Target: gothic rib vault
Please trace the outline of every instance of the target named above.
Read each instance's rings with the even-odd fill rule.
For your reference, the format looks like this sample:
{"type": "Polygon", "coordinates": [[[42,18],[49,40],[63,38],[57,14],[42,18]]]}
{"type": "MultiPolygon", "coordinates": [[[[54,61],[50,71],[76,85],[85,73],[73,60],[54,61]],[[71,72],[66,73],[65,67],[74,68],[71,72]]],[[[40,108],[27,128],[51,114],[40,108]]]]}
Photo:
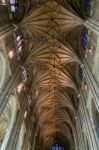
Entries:
{"type": "Polygon", "coordinates": [[[58,37],[64,33],[69,34],[80,30],[84,22],[74,11],[70,11],[66,9],[53,0],[49,0],[48,2],[41,7],[35,10],[31,9],[24,17],[22,21],[18,25],[21,30],[26,32],[30,38],[31,37],[34,42],[37,37],[42,37],[42,44],[39,45],[40,41],[36,42],[37,48],[35,48],[32,41],[32,47],[26,64],[30,66],[33,73],[33,86],[32,92],[34,104],[35,104],[33,112],[35,131],[35,133],[33,141],[35,149],[37,148],[41,150],[47,150],[50,146],[50,145],[54,143],[58,143],[62,144],[65,148],[69,146],[71,150],[75,148],[75,131],[76,105],[78,89],[77,78],[78,74],[77,71],[81,63],[77,53],[68,42],[64,44],[58,40],[57,36],[58,37]]]}

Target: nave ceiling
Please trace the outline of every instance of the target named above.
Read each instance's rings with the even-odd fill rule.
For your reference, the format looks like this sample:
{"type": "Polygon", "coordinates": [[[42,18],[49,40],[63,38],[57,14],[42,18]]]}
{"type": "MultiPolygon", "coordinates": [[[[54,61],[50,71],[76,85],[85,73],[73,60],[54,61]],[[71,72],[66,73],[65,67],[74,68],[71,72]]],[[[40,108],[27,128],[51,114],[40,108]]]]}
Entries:
{"type": "Polygon", "coordinates": [[[79,66],[81,63],[77,49],[77,45],[79,41],[79,35],[82,30],[84,21],[78,15],[69,5],[68,9],[65,8],[60,4],[66,1],[60,1],[60,3],[53,0],[49,0],[44,2],[42,1],[42,6],[35,8],[35,10],[31,7],[30,11],[25,15],[23,19],[18,25],[21,30],[30,38],[30,42],[31,48],[27,63],[30,67],[33,75],[33,79],[31,93],[32,94],[34,107],[33,111],[35,135],[35,143],[34,145],[36,149],[42,149],[47,150],[50,146],[50,145],[54,143],[58,143],[62,144],[65,148],[70,146],[70,149],[74,149],[75,131],[75,123],[77,104],[77,96],[79,88],[78,83],[78,74],[79,66]]]}

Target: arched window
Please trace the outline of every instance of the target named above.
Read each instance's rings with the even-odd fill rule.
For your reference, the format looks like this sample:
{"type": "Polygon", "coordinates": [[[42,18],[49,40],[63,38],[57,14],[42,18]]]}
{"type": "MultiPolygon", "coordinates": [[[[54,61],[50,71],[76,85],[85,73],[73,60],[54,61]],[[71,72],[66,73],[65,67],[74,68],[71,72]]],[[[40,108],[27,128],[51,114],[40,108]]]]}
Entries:
{"type": "Polygon", "coordinates": [[[15,38],[16,42],[16,47],[19,53],[19,54],[23,54],[22,53],[24,49],[24,39],[23,35],[20,31],[16,31],[15,35],[16,33],[16,40],[15,38]]]}
{"type": "Polygon", "coordinates": [[[88,31],[86,30],[85,29],[82,33],[82,45],[85,50],[87,48],[88,40],[88,31]]]}
{"type": "Polygon", "coordinates": [[[79,75],[82,82],[83,76],[83,70],[80,66],[79,71],[79,75]]]}
{"type": "Polygon", "coordinates": [[[54,144],[48,149],[51,150],[64,150],[64,148],[59,144],[54,144]]]}
{"type": "Polygon", "coordinates": [[[85,4],[86,14],[87,16],[91,16],[92,15],[93,3],[95,1],[91,0],[85,0],[85,4]]]}
{"type": "Polygon", "coordinates": [[[10,6],[11,12],[15,13],[17,11],[18,5],[18,1],[16,0],[10,0],[10,6]]]}

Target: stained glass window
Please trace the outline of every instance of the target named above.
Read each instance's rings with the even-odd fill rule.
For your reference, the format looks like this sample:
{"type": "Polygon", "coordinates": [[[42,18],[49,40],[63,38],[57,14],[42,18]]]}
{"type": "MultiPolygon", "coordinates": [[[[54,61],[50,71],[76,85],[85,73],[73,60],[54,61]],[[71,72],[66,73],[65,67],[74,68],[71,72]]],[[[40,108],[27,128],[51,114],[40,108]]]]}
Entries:
{"type": "Polygon", "coordinates": [[[49,150],[64,150],[64,148],[59,144],[53,144],[50,148],[49,150]]]}

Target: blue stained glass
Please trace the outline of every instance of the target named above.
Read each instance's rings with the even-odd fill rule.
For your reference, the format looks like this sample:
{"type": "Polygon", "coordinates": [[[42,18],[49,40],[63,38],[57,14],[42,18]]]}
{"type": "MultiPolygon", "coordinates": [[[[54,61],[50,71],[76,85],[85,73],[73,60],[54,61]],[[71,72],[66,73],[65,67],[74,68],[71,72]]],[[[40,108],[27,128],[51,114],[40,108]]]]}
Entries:
{"type": "Polygon", "coordinates": [[[50,148],[49,150],[64,150],[64,149],[61,145],[57,144],[53,144],[50,148]]]}
{"type": "Polygon", "coordinates": [[[86,3],[87,7],[91,7],[93,2],[93,0],[86,0],[86,3]]]}
{"type": "Polygon", "coordinates": [[[82,34],[82,45],[85,49],[86,48],[88,41],[88,33],[84,31],[82,34]]]}

